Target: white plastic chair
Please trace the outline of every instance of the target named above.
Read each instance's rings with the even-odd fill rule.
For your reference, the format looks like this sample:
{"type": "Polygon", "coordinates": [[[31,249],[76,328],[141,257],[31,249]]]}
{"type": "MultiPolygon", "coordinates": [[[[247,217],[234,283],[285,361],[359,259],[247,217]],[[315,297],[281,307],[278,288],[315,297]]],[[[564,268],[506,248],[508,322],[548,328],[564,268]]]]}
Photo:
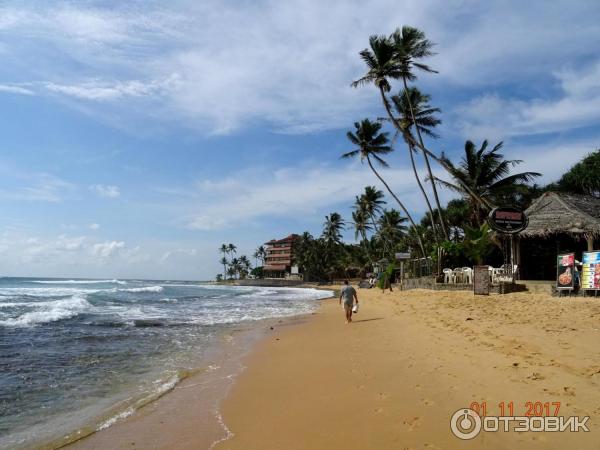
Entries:
{"type": "Polygon", "coordinates": [[[464,267],[462,268],[463,274],[463,282],[468,284],[472,284],[473,274],[473,270],[469,267],[464,267]]]}
{"type": "Polygon", "coordinates": [[[444,279],[444,283],[445,283],[449,284],[453,282],[453,273],[452,269],[446,268],[444,270],[443,268],[444,279]]]}
{"type": "Polygon", "coordinates": [[[464,273],[462,268],[457,268],[453,270],[454,279],[454,283],[462,283],[463,281],[463,279],[464,273]]]}

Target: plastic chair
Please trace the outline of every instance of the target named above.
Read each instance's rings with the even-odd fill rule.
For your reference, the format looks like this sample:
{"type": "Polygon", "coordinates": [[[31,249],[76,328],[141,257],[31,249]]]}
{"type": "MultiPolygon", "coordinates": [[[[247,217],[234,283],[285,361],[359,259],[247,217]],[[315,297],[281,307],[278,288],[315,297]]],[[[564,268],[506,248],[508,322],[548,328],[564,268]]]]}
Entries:
{"type": "Polygon", "coordinates": [[[463,267],[462,269],[464,278],[463,281],[468,284],[472,284],[473,274],[473,270],[469,267],[463,267]]]}
{"type": "Polygon", "coordinates": [[[452,269],[446,268],[442,271],[444,275],[444,283],[445,283],[449,284],[453,282],[453,273],[452,269]]]}
{"type": "Polygon", "coordinates": [[[463,279],[464,273],[462,268],[457,268],[453,270],[454,279],[454,283],[462,283],[463,281],[463,279]]]}

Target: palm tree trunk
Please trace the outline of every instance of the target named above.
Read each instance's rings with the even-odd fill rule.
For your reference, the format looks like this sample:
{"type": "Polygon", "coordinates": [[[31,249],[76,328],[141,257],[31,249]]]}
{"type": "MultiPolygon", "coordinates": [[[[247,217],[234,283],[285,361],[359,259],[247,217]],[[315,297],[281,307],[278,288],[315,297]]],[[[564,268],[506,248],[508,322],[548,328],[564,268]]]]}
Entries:
{"type": "Polygon", "coordinates": [[[435,225],[435,219],[433,211],[427,195],[423,187],[418,174],[415,163],[414,159],[413,148],[414,148],[411,143],[407,143],[408,147],[411,163],[415,177],[418,185],[425,199],[427,205],[432,226],[434,233],[434,237],[436,242],[436,246],[439,246],[439,242],[437,234],[437,228],[435,225]]]}
{"type": "MultiPolygon", "coordinates": [[[[441,206],[438,195],[437,190],[428,157],[426,152],[422,152],[425,160],[428,173],[432,187],[436,204],[438,211],[439,219],[445,239],[449,241],[449,237],[446,228],[442,213],[441,206]]],[[[424,147],[423,139],[415,118],[413,109],[408,90],[407,82],[405,77],[403,77],[403,81],[405,94],[409,107],[410,112],[413,123],[415,127],[420,144],[424,147]]]]}
{"type": "MultiPolygon", "coordinates": [[[[400,207],[404,212],[412,225],[416,229],[416,225],[410,214],[403,204],[390,188],[388,184],[384,180],[376,170],[372,164],[369,155],[367,155],[367,159],[369,166],[374,173],[377,177],[384,185],[390,194],[396,201],[400,207]]],[[[417,232],[417,237],[421,252],[424,258],[426,258],[425,250],[420,236],[417,232]]]]}
{"type": "MultiPolygon", "coordinates": [[[[434,231],[434,235],[436,240],[436,244],[439,245],[436,229],[433,211],[427,195],[422,185],[418,176],[414,162],[414,160],[410,146],[414,144],[409,140],[409,150],[414,171],[416,180],[423,195],[427,204],[431,217],[432,227],[434,231]]],[[[404,136],[402,128],[393,115],[388,101],[385,95],[385,93],[382,87],[379,88],[383,104],[390,119],[397,130],[404,136]]],[[[444,226],[442,222],[442,227],[447,240],[447,235],[444,226]]],[[[438,210],[439,212],[440,206],[438,201],[438,210]]]]}

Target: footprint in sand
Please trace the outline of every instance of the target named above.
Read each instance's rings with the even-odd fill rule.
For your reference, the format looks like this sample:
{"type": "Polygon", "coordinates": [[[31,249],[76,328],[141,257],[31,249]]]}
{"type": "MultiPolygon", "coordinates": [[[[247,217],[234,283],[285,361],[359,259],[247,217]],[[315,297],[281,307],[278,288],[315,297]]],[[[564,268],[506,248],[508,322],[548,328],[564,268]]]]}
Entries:
{"type": "Polygon", "coordinates": [[[404,420],[402,423],[402,428],[406,430],[407,431],[413,431],[421,426],[421,421],[420,417],[416,416],[412,418],[404,420]]]}
{"type": "Polygon", "coordinates": [[[379,414],[380,413],[381,413],[385,410],[382,408],[376,408],[374,411],[374,412],[379,414]]]}
{"type": "Polygon", "coordinates": [[[383,393],[379,393],[378,396],[380,400],[385,400],[388,396],[387,394],[383,393]]]}
{"type": "Polygon", "coordinates": [[[433,444],[429,443],[425,443],[424,447],[427,449],[434,450],[441,450],[441,448],[433,444]]]}
{"type": "Polygon", "coordinates": [[[434,401],[429,399],[423,398],[422,400],[421,398],[421,403],[427,406],[431,406],[435,404],[435,402],[434,401]]]}
{"type": "Polygon", "coordinates": [[[422,390],[422,386],[419,384],[418,384],[414,386],[414,389],[418,391],[422,390]]]}
{"type": "Polygon", "coordinates": [[[570,396],[575,396],[575,390],[572,388],[568,386],[564,386],[566,387],[563,387],[564,394],[570,396]]]}

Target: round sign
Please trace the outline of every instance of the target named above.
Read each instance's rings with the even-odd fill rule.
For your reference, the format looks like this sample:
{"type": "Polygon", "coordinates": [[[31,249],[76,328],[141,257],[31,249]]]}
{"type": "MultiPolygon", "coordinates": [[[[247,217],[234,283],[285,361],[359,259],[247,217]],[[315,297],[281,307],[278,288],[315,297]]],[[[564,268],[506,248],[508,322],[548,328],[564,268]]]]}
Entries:
{"type": "Polygon", "coordinates": [[[497,207],[491,211],[488,217],[488,223],[490,224],[491,228],[501,233],[511,234],[520,232],[526,228],[528,224],[528,218],[522,210],[512,207],[497,207]]]}

